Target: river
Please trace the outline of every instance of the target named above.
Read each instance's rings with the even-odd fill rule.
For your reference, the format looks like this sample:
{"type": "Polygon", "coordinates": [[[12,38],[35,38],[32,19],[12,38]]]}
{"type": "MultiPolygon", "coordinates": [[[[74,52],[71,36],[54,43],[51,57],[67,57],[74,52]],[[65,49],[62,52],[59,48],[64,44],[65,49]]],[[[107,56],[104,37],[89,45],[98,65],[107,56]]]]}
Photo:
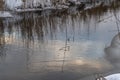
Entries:
{"type": "Polygon", "coordinates": [[[108,4],[111,6],[104,6],[102,5],[88,9],[82,10],[81,11],[77,10],[73,7],[72,7],[66,11],[66,10],[55,11],[53,10],[47,10],[34,12],[16,13],[11,13],[15,16],[11,18],[0,18],[0,80],[95,80],[97,74],[99,74],[105,76],[115,73],[119,73],[120,71],[119,67],[120,59],[119,60],[120,53],[119,55],[120,49],[120,42],[119,38],[120,34],[119,32],[120,14],[119,8],[120,10],[120,3],[119,1],[114,3],[108,4]]]}

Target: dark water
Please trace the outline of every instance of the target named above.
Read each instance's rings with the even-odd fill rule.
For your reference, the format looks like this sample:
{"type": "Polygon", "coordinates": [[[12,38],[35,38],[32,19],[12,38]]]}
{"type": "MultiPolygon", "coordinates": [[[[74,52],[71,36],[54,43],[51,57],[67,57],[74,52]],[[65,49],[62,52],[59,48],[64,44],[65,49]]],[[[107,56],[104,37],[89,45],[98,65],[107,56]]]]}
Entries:
{"type": "Polygon", "coordinates": [[[54,11],[50,10],[40,12],[18,13],[13,13],[14,17],[12,18],[1,18],[0,21],[0,80],[95,80],[95,75],[97,74],[108,75],[108,74],[120,72],[119,65],[120,61],[119,56],[120,58],[120,44],[119,35],[120,37],[119,28],[120,20],[119,16],[120,14],[119,9],[120,3],[119,1],[114,3],[108,3],[110,4],[106,6],[102,5],[88,9],[86,9],[81,11],[77,10],[77,11],[72,8],[69,10],[54,11]]]}

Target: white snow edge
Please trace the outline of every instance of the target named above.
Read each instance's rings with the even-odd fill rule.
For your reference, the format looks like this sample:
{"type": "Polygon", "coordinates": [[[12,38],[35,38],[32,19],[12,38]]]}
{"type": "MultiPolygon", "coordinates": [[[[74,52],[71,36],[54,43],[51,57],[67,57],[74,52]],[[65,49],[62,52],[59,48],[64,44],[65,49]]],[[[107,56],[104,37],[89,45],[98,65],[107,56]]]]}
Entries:
{"type": "Polygon", "coordinates": [[[106,80],[120,80],[120,73],[116,73],[118,74],[114,74],[104,77],[106,80]]]}

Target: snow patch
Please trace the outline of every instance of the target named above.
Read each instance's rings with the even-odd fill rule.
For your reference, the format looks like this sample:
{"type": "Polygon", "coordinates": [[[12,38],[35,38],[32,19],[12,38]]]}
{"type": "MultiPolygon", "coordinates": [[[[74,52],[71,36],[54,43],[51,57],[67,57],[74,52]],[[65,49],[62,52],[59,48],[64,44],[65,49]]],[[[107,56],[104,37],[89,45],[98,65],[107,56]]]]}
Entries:
{"type": "Polygon", "coordinates": [[[21,7],[23,4],[22,0],[5,0],[5,4],[7,8],[12,9],[14,9],[18,7],[21,7]]]}
{"type": "Polygon", "coordinates": [[[4,11],[0,11],[0,17],[3,18],[9,17],[13,17],[11,14],[11,13],[4,11]]]}
{"type": "Polygon", "coordinates": [[[118,74],[113,74],[106,77],[104,78],[107,80],[120,80],[120,73],[116,73],[118,74]]]}

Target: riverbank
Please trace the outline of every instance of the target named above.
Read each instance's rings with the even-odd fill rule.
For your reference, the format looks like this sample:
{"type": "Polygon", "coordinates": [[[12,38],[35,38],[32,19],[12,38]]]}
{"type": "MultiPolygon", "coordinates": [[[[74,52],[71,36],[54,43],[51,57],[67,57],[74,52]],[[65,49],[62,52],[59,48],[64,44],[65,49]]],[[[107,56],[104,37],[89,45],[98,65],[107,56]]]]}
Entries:
{"type": "Polygon", "coordinates": [[[28,12],[32,11],[36,11],[49,10],[49,9],[54,10],[52,9],[56,10],[67,9],[73,7],[73,6],[80,10],[86,8],[87,6],[87,8],[92,6],[93,7],[94,7],[102,3],[106,5],[108,5],[108,4],[113,2],[117,0],[112,1],[114,0],[106,0],[102,1],[98,0],[94,1],[88,0],[65,0],[59,1],[55,0],[57,1],[53,0],[52,1],[50,0],[45,1],[47,2],[42,1],[41,3],[41,0],[36,0],[30,1],[24,0],[26,1],[18,0],[12,0],[12,2],[14,3],[10,4],[10,0],[5,0],[6,10],[10,10],[18,12],[25,12],[29,11],[28,12]]]}

